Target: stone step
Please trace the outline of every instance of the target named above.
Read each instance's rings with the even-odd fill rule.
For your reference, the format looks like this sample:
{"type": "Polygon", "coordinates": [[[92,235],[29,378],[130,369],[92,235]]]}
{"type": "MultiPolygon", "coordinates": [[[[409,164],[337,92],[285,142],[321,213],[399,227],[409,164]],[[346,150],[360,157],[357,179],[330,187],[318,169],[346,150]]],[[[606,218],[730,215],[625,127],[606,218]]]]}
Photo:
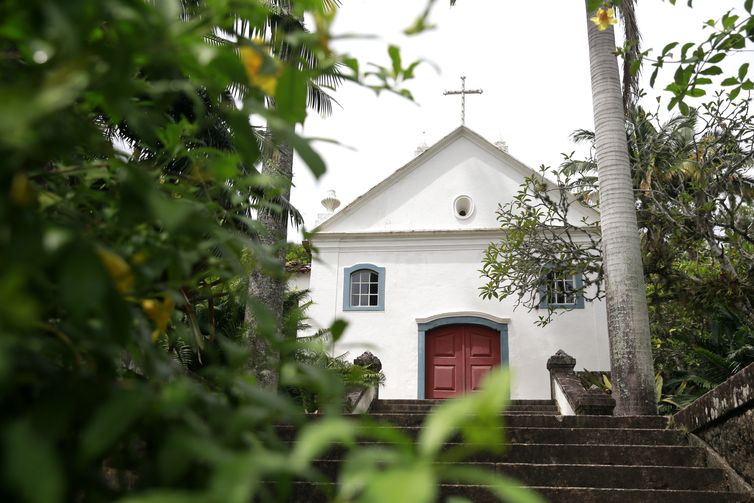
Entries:
{"type": "MultiPolygon", "coordinates": [[[[724,485],[726,481],[724,472],[719,469],[700,467],[611,465],[553,464],[474,462],[464,462],[453,465],[465,468],[477,468],[482,470],[500,473],[513,478],[518,482],[529,487],[562,487],[640,489],[709,490],[715,490],[724,485]]],[[[314,465],[328,480],[335,481],[338,475],[341,462],[333,460],[318,460],[314,465]]]]}
{"type": "MultiPolygon", "coordinates": [[[[684,446],[599,444],[590,445],[576,444],[529,444],[507,443],[503,453],[481,452],[471,453],[463,458],[463,462],[490,463],[567,464],[582,465],[606,465],[704,467],[706,462],[706,453],[702,448],[684,446]]],[[[321,456],[321,460],[340,461],[346,455],[347,449],[336,446],[321,456]]],[[[467,444],[457,443],[448,443],[443,446],[445,450],[460,450],[467,444]]]]}
{"type": "MultiPolygon", "coordinates": [[[[384,413],[415,412],[430,412],[436,405],[412,404],[395,404],[375,402],[370,410],[371,412],[375,413],[379,412],[384,413]]],[[[559,413],[557,406],[550,404],[546,405],[538,404],[532,404],[530,405],[511,405],[505,408],[505,412],[519,412],[523,411],[540,412],[555,414],[559,413]]]]}
{"type": "MultiPolygon", "coordinates": [[[[580,444],[584,445],[605,444],[662,445],[686,445],[685,435],[677,430],[661,429],[627,428],[601,428],[513,427],[504,429],[504,436],[506,442],[526,444],[580,444]]],[[[297,428],[289,425],[277,427],[278,436],[285,441],[291,442],[295,440],[297,428]]],[[[414,439],[417,439],[422,428],[418,426],[401,428],[402,432],[414,439]]],[[[449,439],[452,443],[461,441],[460,434],[449,439]]]]}
{"type": "MultiPolygon", "coordinates": [[[[661,416],[628,416],[624,417],[608,416],[562,416],[547,414],[521,414],[504,414],[500,416],[503,424],[508,427],[538,427],[593,428],[639,428],[662,429],[667,427],[667,419],[661,416]]],[[[426,419],[427,414],[407,413],[374,413],[369,416],[376,421],[386,422],[398,426],[405,427],[421,426],[426,419]]]]}
{"type": "MultiPolygon", "coordinates": [[[[529,487],[544,497],[550,503],[698,503],[750,503],[748,496],[727,491],[711,491],[643,489],[605,488],[551,487],[529,487]]],[[[454,495],[462,496],[476,503],[499,503],[499,499],[482,486],[472,486],[464,485],[456,486],[443,484],[440,491],[443,498],[454,495]]]]}
{"type": "MultiPolygon", "coordinates": [[[[582,444],[586,445],[601,444],[663,445],[686,445],[686,440],[684,434],[676,430],[631,428],[564,428],[513,427],[504,429],[505,442],[536,444],[582,444]]],[[[414,439],[418,437],[421,427],[405,427],[401,430],[414,439]]],[[[450,441],[460,441],[459,437],[455,437],[450,441]]]]}
{"type": "Polygon", "coordinates": [[[497,463],[494,470],[512,477],[530,487],[563,487],[663,489],[686,490],[715,490],[723,486],[726,481],[724,470],[702,467],[610,465],[548,464],[497,463]]]}
{"type": "MultiPolygon", "coordinates": [[[[403,404],[408,405],[415,404],[428,406],[432,406],[443,403],[447,400],[441,399],[379,399],[374,403],[391,404],[403,404]]],[[[556,405],[553,400],[530,400],[520,399],[518,400],[510,400],[509,405],[556,405]]]]}
{"type": "MultiPolygon", "coordinates": [[[[552,487],[542,487],[538,486],[529,488],[544,496],[550,503],[752,503],[747,495],[727,491],[701,490],[643,489],[608,488],[552,487]]],[[[329,502],[337,487],[334,483],[321,483],[299,482],[294,484],[291,496],[287,501],[291,503],[322,503],[329,502]]],[[[444,501],[451,496],[459,496],[475,503],[499,503],[500,499],[493,495],[486,486],[470,485],[441,484],[439,488],[440,497],[437,501],[444,501]]]]}

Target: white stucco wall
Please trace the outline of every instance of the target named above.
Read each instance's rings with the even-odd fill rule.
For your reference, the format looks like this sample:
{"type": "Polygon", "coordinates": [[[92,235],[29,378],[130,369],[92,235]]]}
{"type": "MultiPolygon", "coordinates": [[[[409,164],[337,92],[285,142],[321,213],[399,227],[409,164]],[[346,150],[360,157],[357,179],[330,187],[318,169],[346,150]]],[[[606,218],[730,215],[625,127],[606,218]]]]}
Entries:
{"type": "Polygon", "coordinates": [[[309,288],[310,282],[310,274],[307,270],[307,272],[298,272],[290,273],[287,282],[287,286],[288,290],[293,291],[303,291],[309,288]]]}
{"type": "MultiPolygon", "coordinates": [[[[314,304],[309,311],[313,329],[328,327],[337,317],[350,323],[345,335],[335,348],[336,355],[347,351],[351,359],[369,349],[381,359],[387,380],[380,396],[386,398],[417,398],[419,378],[418,320],[451,313],[482,313],[507,320],[509,361],[513,376],[512,399],[538,399],[551,397],[546,360],[560,348],[577,359],[577,367],[598,370],[610,369],[605,309],[602,303],[587,303],[585,307],[564,314],[543,329],[534,325],[539,313],[521,308],[514,311],[512,298],[503,302],[479,298],[481,258],[487,245],[501,235],[494,215],[499,203],[511,199],[530,170],[465,128],[459,128],[418,158],[324,223],[312,241],[313,248],[319,251],[312,264],[310,287],[314,304]],[[386,269],[384,311],[343,311],[344,268],[366,262],[386,269]],[[459,195],[468,195],[474,200],[475,210],[470,219],[458,219],[453,210],[453,200],[459,195]]],[[[596,214],[584,207],[572,215],[577,220],[587,215],[594,220],[596,214]]]]}
{"type": "MultiPolygon", "coordinates": [[[[498,229],[495,211],[499,203],[511,201],[518,191],[523,180],[534,173],[515,159],[469,132],[468,136],[460,133],[448,143],[429,150],[348,206],[323,225],[323,229],[328,233],[407,232],[464,229],[498,229]],[[458,220],[452,210],[453,201],[459,195],[469,195],[474,202],[475,210],[471,218],[458,220]]],[[[592,223],[598,216],[593,210],[573,204],[569,213],[572,223],[577,224],[586,218],[592,223]]],[[[548,182],[554,191],[556,186],[548,182]]]]}
{"type": "Polygon", "coordinates": [[[380,394],[382,398],[417,398],[419,377],[418,331],[417,320],[447,313],[477,312],[508,319],[509,361],[513,376],[512,398],[541,399],[550,396],[549,374],[546,368],[546,359],[561,348],[576,358],[578,368],[609,369],[608,346],[604,305],[587,303],[584,309],[569,311],[544,328],[534,326],[538,315],[536,311],[529,313],[523,308],[514,311],[512,299],[502,302],[481,299],[477,293],[481,282],[478,271],[483,251],[492,236],[465,234],[457,236],[376,237],[352,239],[321,240],[314,244],[320,251],[320,260],[313,265],[311,283],[315,305],[309,310],[316,328],[327,326],[336,318],[345,319],[349,325],[345,335],[335,348],[336,355],[347,351],[352,359],[368,349],[380,357],[388,381],[380,394]],[[371,263],[385,268],[385,311],[343,311],[343,269],[358,263],[371,263]]]}

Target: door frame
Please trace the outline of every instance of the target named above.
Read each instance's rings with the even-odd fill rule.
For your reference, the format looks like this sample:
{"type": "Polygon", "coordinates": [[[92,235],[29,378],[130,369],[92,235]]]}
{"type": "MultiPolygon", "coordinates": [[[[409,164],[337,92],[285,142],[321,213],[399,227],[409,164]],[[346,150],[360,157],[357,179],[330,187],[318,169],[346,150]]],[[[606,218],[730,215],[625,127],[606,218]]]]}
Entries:
{"type": "Polygon", "coordinates": [[[481,325],[498,332],[500,336],[500,365],[507,365],[509,357],[508,344],[508,320],[497,318],[491,319],[491,316],[479,313],[469,314],[459,314],[444,315],[436,316],[427,319],[417,320],[418,330],[418,391],[417,395],[418,399],[425,399],[426,359],[426,332],[435,328],[447,325],[461,324],[472,325],[481,325]]]}

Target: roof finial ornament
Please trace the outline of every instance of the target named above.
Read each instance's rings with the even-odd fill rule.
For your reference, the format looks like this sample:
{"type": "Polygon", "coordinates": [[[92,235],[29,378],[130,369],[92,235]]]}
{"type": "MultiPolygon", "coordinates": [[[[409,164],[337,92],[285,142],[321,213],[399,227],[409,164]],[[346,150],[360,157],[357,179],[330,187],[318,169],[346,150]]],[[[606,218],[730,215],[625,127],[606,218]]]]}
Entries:
{"type": "Polygon", "coordinates": [[[325,195],[321,202],[322,206],[324,206],[329,213],[334,213],[335,209],[337,209],[341,204],[339,199],[337,199],[336,194],[334,190],[328,190],[325,195]]]}
{"type": "Polygon", "coordinates": [[[326,211],[317,215],[317,219],[315,225],[318,225],[326,220],[334,214],[335,210],[339,207],[341,203],[339,199],[337,198],[334,190],[328,190],[325,195],[325,196],[321,201],[322,206],[324,207],[326,211]]]}
{"type": "Polygon", "coordinates": [[[465,98],[467,94],[482,94],[484,90],[480,89],[466,90],[465,84],[466,76],[461,76],[462,85],[461,90],[447,91],[444,92],[443,95],[461,95],[461,125],[465,127],[465,98]]]}

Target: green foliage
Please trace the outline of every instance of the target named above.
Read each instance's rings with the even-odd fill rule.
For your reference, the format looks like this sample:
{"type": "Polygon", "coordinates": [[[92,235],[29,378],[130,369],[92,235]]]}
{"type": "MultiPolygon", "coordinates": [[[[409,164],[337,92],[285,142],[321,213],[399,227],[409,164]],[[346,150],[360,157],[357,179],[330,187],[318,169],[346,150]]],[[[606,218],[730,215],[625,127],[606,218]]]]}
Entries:
{"type": "Polygon", "coordinates": [[[529,502],[542,502],[541,497],[501,475],[476,469],[453,466],[452,462],[477,452],[500,452],[503,446],[503,431],[500,427],[499,416],[508,396],[509,378],[505,370],[498,369],[487,375],[480,391],[443,403],[428,417],[418,441],[414,441],[401,432],[374,425],[365,424],[358,433],[361,438],[393,443],[394,449],[377,446],[350,450],[345,460],[339,490],[343,501],[357,500],[364,502],[401,501],[428,502],[436,501],[437,487],[440,482],[486,485],[490,492],[504,501],[529,502]],[[450,449],[440,448],[458,433],[465,442],[450,449]]]}
{"type": "Polygon", "coordinates": [[[333,341],[338,338],[333,336],[332,330],[322,330],[310,336],[300,337],[295,340],[295,348],[291,356],[295,363],[284,365],[282,369],[283,376],[288,384],[283,390],[288,394],[308,412],[320,411],[326,404],[340,402],[344,410],[348,410],[349,404],[344,402],[345,392],[352,388],[378,387],[385,383],[385,375],[381,372],[374,372],[362,366],[351,363],[346,359],[348,355],[331,356],[331,352],[333,341]],[[332,387],[324,394],[319,390],[313,390],[308,387],[306,372],[297,377],[296,368],[314,372],[321,369],[338,378],[338,386],[332,387]]]}
{"type": "Polygon", "coordinates": [[[303,243],[287,243],[285,254],[285,264],[294,267],[311,265],[312,259],[312,254],[308,240],[303,243]]]}
{"type": "MultiPolygon", "coordinates": [[[[719,96],[690,115],[676,117],[660,125],[656,116],[641,109],[635,110],[626,126],[646,280],[651,332],[653,336],[656,369],[662,374],[663,396],[671,397],[660,405],[665,411],[697,397],[754,359],[751,349],[754,329],[754,278],[750,272],[754,256],[752,228],[754,187],[751,170],[754,147],[754,120],[750,112],[750,99],[731,102],[719,96]]],[[[568,158],[555,174],[555,183],[542,183],[546,173],[526,180],[514,202],[501,207],[498,217],[506,236],[489,247],[482,271],[487,283],[482,289],[486,296],[502,298],[515,294],[528,307],[536,307],[536,292],[542,288],[542,269],[550,263],[563,267],[591,261],[594,273],[584,280],[599,295],[601,251],[598,230],[568,218],[570,207],[581,203],[598,204],[599,189],[594,158],[578,161],[568,158]]],[[[588,131],[574,133],[575,140],[593,142],[594,136],[588,131]]]]}
{"type": "Polygon", "coordinates": [[[683,44],[672,42],[666,45],[654,59],[649,57],[649,51],[642,53],[642,59],[650,61],[654,69],[650,78],[650,86],[654,87],[657,77],[666,64],[675,66],[673,82],[664,88],[672,95],[667,106],[670,111],[677,106],[682,114],[688,115],[692,110],[688,103],[690,99],[700,98],[707,95],[713,85],[726,87],[726,98],[731,101],[737,99],[741,93],[745,95],[754,89],[754,83],[749,76],[749,63],[743,63],[732,74],[727,74],[720,65],[728,56],[736,53],[750,51],[754,38],[754,18],[752,14],[752,2],[747,0],[744,4],[745,15],[739,15],[733,11],[725,12],[719,20],[711,19],[704,25],[710,34],[705,40],[699,43],[689,42],[683,44]]]}
{"type": "MultiPolygon", "coordinates": [[[[668,390],[661,372],[655,373],[655,396],[659,414],[671,414],[698,398],[698,395],[690,394],[686,392],[688,381],[683,381],[677,387],[668,390]]],[[[594,387],[608,394],[612,394],[612,384],[610,376],[605,373],[596,373],[585,369],[579,376],[582,383],[587,390],[594,387]]]]}
{"type": "MultiPolygon", "coordinates": [[[[499,205],[497,219],[503,231],[503,238],[488,245],[484,255],[480,272],[485,283],[480,289],[482,298],[504,299],[513,296],[516,308],[521,305],[529,310],[539,309],[541,298],[549,287],[549,275],[553,271],[567,275],[580,274],[583,279],[582,287],[574,291],[589,301],[603,296],[602,283],[603,273],[599,249],[598,214],[591,210],[589,199],[592,181],[563,170],[554,184],[547,179],[544,165],[538,174],[526,178],[512,201],[499,205]],[[576,206],[592,215],[578,219],[576,206]]],[[[539,313],[538,325],[546,325],[560,311],[550,304],[546,310],[539,313]]]]}
{"type": "MultiPolygon", "coordinates": [[[[293,126],[304,121],[310,99],[320,100],[336,66],[352,70],[344,78],[361,81],[357,60],[336,54],[328,46],[332,1],[262,2],[247,0],[108,0],[9,0],[0,4],[0,212],[0,430],[0,498],[5,501],[249,502],[286,500],[292,480],[323,480],[311,464],[315,456],[339,441],[351,445],[350,459],[369,458],[370,450],[354,446],[355,431],[367,430],[375,438],[399,440],[398,446],[383,449],[397,461],[386,473],[352,464],[338,501],[386,500],[398,478],[418,500],[429,498],[440,475],[429,456],[410,455],[410,441],[391,429],[341,418],[344,382],[378,382],[382,378],[348,366],[319,352],[301,358],[312,347],[291,337],[270,340],[281,357],[281,384],[317,396],[321,420],[309,422],[301,405],[284,394],[260,387],[251,373],[243,309],[255,312],[258,338],[275,333],[275,318],[246,295],[248,273],[273,262],[270,248],[259,245],[260,224],[249,216],[259,205],[276,204],[260,196],[280,192],[283,181],[260,176],[257,170],[268,135],[286,139],[317,176],[325,171],[323,160],[293,126]],[[276,25],[304,18],[314,19],[315,30],[286,32],[285,43],[304,61],[279,59],[271,49],[282,47],[276,25]],[[296,424],[301,434],[294,450],[280,439],[275,424],[296,424]],[[263,133],[248,117],[264,117],[269,133],[263,133]]],[[[413,76],[413,62],[405,68],[397,50],[390,48],[391,73],[369,77],[389,87],[413,76]]],[[[303,322],[295,312],[286,326],[289,335],[303,322]]],[[[345,325],[338,321],[330,330],[333,338],[341,336],[345,325]]],[[[498,476],[476,473],[476,477],[501,485],[498,476]]],[[[487,393],[504,393],[494,381],[487,393]]]]}
{"type": "Polygon", "coordinates": [[[579,373],[579,377],[584,387],[588,389],[593,386],[601,390],[606,393],[612,393],[612,383],[608,374],[604,373],[597,373],[584,368],[582,373],[579,373]]]}

